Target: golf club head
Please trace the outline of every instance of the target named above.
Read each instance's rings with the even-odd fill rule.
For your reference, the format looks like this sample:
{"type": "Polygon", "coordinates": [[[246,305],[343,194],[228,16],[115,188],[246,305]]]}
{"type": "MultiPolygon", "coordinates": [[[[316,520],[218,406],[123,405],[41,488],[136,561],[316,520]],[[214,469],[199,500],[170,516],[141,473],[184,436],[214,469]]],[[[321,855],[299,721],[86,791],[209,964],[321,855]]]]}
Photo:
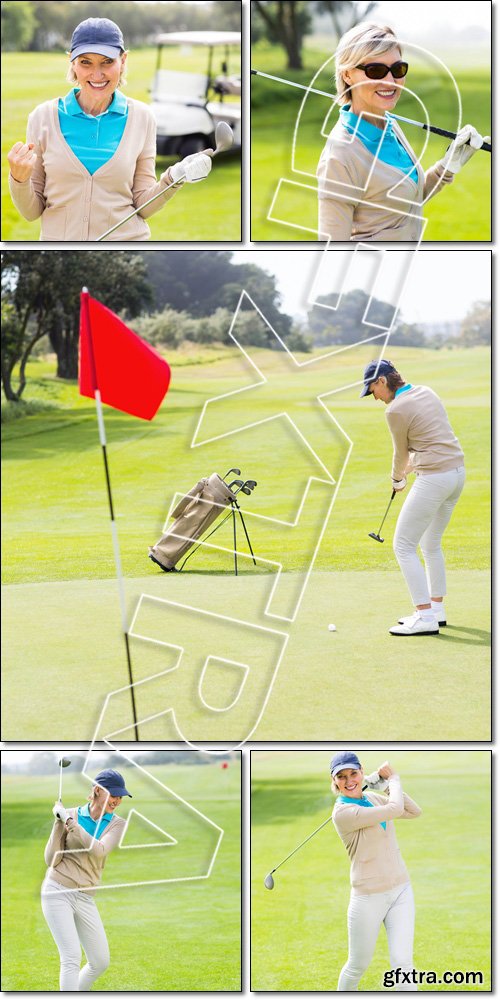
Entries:
{"type": "Polygon", "coordinates": [[[378,535],[379,534],[373,533],[369,533],[368,537],[369,537],[381,543],[385,542],[383,541],[385,540],[378,535]]]}
{"type": "Polygon", "coordinates": [[[270,890],[274,889],[274,880],[272,874],[268,874],[264,880],[264,884],[266,889],[270,890]]]}
{"type": "Polygon", "coordinates": [[[229,150],[233,145],[234,139],[233,132],[229,124],[223,121],[217,123],[215,130],[215,138],[216,146],[215,153],[218,153],[229,150]]]}
{"type": "Polygon", "coordinates": [[[243,481],[238,479],[236,479],[231,482],[228,486],[228,487],[231,491],[235,487],[241,488],[243,485],[243,481]]]}
{"type": "Polygon", "coordinates": [[[251,480],[247,480],[244,485],[250,489],[251,490],[253,490],[257,485],[257,481],[251,480]]]}
{"type": "Polygon", "coordinates": [[[63,757],[59,760],[58,765],[61,768],[66,768],[70,766],[71,766],[71,761],[68,759],[63,757]]]}
{"type": "Polygon", "coordinates": [[[238,476],[242,475],[241,474],[241,470],[238,468],[232,468],[224,475],[223,480],[227,479],[227,478],[230,474],[234,474],[238,476]]]}
{"type": "Polygon", "coordinates": [[[242,492],[246,495],[251,495],[252,489],[249,488],[244,485],[241,488],[241,492],[242,492]]]}

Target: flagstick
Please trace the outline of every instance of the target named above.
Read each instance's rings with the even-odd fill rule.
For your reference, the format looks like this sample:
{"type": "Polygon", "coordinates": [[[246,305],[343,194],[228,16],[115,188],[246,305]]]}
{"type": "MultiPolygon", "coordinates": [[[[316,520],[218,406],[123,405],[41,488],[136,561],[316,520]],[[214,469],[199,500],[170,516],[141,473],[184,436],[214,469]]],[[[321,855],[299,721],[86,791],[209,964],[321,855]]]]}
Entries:
{"type": "MultiPolygon", "coordinates": [[[[120,551],[117,528],[114,515],[114,510],[107,454],[107,445],[100,390],[95,388],[94,392],[100,441],[103,457],[111,525],[111,531],[116,572],[118,585],[123,634],[125,642],[131,697],[135,736],[136,740],[140,742],[137,716],[129,641],[124,588],[120,551]]],[[[94,372],[94,385],[97,381],[94,359],[92,355],[92,365],[94,372]]],[[[89,337],[91,352],[92,348],[91,333],[89,337]]],[[[83,292],[88,294],[88,289],[82,288],[83,292]]],[[[88,299],[85,304],[88,310],[88,299]]],[[[90,332],[90,323],[87,324],[90,332]]]]}

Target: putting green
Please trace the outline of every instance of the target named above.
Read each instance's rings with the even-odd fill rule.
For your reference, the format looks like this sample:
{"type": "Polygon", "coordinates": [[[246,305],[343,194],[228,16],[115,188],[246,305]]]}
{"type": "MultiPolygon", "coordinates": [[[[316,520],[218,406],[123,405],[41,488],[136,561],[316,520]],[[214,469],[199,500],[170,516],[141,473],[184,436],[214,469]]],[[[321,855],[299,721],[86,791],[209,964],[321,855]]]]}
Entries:
{"type": "MultiPolygon", "coordinates": [[[[283,741],[298,733],[303,740],[355,739],[370,740],[489,740],[490,651],[489,646],[489,574],[484,571],[451,571],[449,575],[448,625],[438,637],[394,638],[387,631],[410,606],[399,572],[316,572],[311,575],[300,612],[292,624],[262,614],[275,577],[265,574],[216,577],[195,573],[166,576],[152,566],[150,576],[127,580],[128,613],[131,619],[142,593],[282,632],[290,631],[290,639],[262,718],[252,738],[283,741]],[[359,696],[347,700],[339,695],[355,677],[359,696]],[[337,625],[337,633],[327,631],[330,621],[337,625]]],[[[8,655],[4,679],[4,739],[64,740],[93,738],[107,694],[128,684],[124,645],[119,630],[119,603],[115,579],[10,586],[3,589],[4,634],[8,655]]],[[[141,740],[179,738],[171,715],[158,715],[173,707],[184,737],[191,741],[242,740],[258,720],[281,646],[259,631],[248,635],[244,625],[233,628],[223,649],[225,657],[253,665],[236,708],[215,714],[202,706],[196,690],[206,656],[219,650],[221,620],[192,612],[179,622],[166,616],[170,609],[162,603],[144,600],[133,631],[156,642],[132,637],[131,646],[135,681],[147,681],[136,690],[139,718],[159,717],[140,726],[141,740]],[[179,654],[161,643],[177,643],[197,652],[195,659],[173,671],[179,654]]],[[[206,677],[204,693],[209,704],[219,708],[230,705],[240,685],[228,670],[206,677]]],[[[114,697],[97,736],[117,731],[131,724],[129,691],[114,697]]],[[[298,596],[304,577],[286,573],[283,585],[288,599],[298,596]]],[[[133,738],[129,728],[118,739],[133,738]]]]}
{"type": "MultiPolygon", "coordinates": [[[[275,889],[269,893],[264,887],[264,876],[327,818],[333,806],[329,777],[330,751],[252,751],[252,848],[252,905],[251,988],[258,991],[335,991],[339,973],[347,957],[346,915],[349,898],[349,859],[334,829],[327,826],[275,875],[275,889]]],[[[416,900],[415,968],[424,972],[482,972],[483,984],[451,986],[422,984],[420,991],[490,991],[491,944],[490,907],[491,860],[491,755],[489,751],[403,750],[385,745],[377,750],[358,748],[367,774],[388,758],[402,776],[403,787],[422,806],[422,815],[416,822],[395,822],[399,845],[411,877],[416,900]]],[[[360,991],[381,991],[383,972],[389,968],[386,935],[381,932],[372,964],[360,983],[360,991]]],[[[338,698],[344,712],[351,678],[347,677],[338,698]]],[[[384,712],[389,719],[391,710],[385,699],[384,712]]]]}
{"type": "MultiPolygon", "coordinates": [[[[96,899],[110,944],[111,966],[93,989],[97,991],[236,991],[240,990],[240,763],[232,762],[226,771],[217,764],[205,766],[151,766],[150,773],[225,830],[210,878],[199,881],[116,888],[98,892],[96,899]]],[[[2,855],[3,877],[2,989],[6,991],[55,991],[58,987],[58,955],[41,912],[39,894],[45,871],[43,852],[52,824],[51,808],[57,791],[57,774],[52,778],[2,775],[2,855]]],[[[165,793],[134,768],[126,768],[126,780],[134,798],[123,803],[119,812],[126,818],[130,805],[179,840],[175,847],[115,851],[108,859],[104,876],[107,883],[142,881],[205,873],[207,856],[212,853],[213,833],[201,819],[192,819],[188,809],[170,804],[165,793]]],[[[64,802],[73,805],[86,802],[88,787],[76,758],[73,768],[64,773],[64,802]]],[[[130,844],[147,842],[146,831],[136,816],[130,826],[130,844]]]]}

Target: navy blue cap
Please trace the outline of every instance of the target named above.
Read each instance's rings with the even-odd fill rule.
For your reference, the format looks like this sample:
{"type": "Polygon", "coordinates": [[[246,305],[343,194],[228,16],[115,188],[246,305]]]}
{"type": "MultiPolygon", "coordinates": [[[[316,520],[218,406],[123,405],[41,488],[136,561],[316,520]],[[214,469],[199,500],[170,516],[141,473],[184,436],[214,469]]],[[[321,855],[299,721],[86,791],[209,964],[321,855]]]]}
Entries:
{"type": "Polygon", "coordinates": [[[396,371],[395,366],[389,361],[383,359],[379,361],[372,361],[365,367],[363,379],[365,384],[363,389],[360,394],[360,398],[364,397],[371,394],[369,387],[370,384],[380,376],[389,374],[396,371]]]}
{"type": "Polygon", "coordinates": [[[121,30],[116,23],[107,18],[88,18],[80,23],[74,30],[71,41],[70,54],[71,61],[85,53],[96,53],[115,59],[125,50],[124,40],[121,30]]]}
{"type": "Polygon", "coordinates": [[[333,757],[330,763],[330,769],[332,777],[345,768],[357,770],[361,770],[361,764],[356,754],[350,751],[341,751],[333,757]]]}
{"type": "Polygon", "coordinates": [[[124,779],[120,773],[111,769],[106,769],[99,773],[94,780],[94,783],[104,788],[114,797],[118,797],[133,796],[126,790],[124,779]]]}

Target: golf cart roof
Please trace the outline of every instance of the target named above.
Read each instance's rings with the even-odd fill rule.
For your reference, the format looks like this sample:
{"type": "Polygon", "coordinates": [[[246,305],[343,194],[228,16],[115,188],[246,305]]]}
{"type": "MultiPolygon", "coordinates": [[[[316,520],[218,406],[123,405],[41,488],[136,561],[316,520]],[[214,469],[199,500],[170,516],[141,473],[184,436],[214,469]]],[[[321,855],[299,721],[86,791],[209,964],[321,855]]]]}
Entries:
{"type": "Polygon", "coordinates": [[[239,32],[223,31],[187,31],[185,32],[173,32],[160,34],[156,36],[154,40],[157,45],[195,45],[211,47],[216,46],[241,45],[241,36],[239,32]]]}

